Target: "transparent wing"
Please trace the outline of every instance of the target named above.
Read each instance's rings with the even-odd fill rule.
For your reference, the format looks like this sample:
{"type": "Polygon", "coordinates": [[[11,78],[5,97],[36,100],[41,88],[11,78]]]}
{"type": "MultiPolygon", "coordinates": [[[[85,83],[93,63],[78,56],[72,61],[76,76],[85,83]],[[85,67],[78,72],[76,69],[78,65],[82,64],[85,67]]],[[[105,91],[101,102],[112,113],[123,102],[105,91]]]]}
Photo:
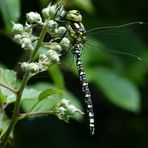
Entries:
{"type": "Polygon", "coordinates": [[[139,24],[133,23],[133,24],[121,26],[119,27],[109,27],[101,28],[94,28],[89,31],[87,31],[87,40],[85,44],[85,46],[82,52],[82,59],[84,67],[86,71],[86,73],[89,73],[93,67],[97,67],[104,66],[115,70],[116,71],[121,72],[121,74],[129,77],[138,83],[141,83],[146,75],[148,70],[148,48],[147,44],[148,32],[148,28],[147,24],[139,24]]]}
{"type": "Polygon", "coordinates": [[[90,46],[94,53],[101,52],[106,54],[110,54],[119,56],[123,58],[124,59],[129,59],[146,60],[144,56],[148,54],[148,46],[147,48],[146,42],[148,35],[148,26],[146,23],[140,22],[132,22],[134,23],[130,23],[117,26],[102,27],[94,28],[90,30],[87,31],[87,40],[86,44],[87,44],[90,46]]]}

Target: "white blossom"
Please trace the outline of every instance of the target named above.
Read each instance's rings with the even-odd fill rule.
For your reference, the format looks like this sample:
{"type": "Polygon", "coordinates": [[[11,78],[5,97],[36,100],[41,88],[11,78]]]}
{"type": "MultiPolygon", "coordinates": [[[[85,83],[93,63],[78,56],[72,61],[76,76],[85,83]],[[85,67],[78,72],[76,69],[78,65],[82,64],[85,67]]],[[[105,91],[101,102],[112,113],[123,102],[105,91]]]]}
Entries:
{"type": "Polygon", "coordinates": [[[60,35],[64,35],[66,33],[67,29],[65,27],[61,26],[59,28],[58,26],[57,33],[60,35]]]}
{"type": "Polygon", "coordinates": [[[27,20],[28,22],[32,24],[33,23],[37,23],[42,21],[42,19],[40,15],[41,14],[39,14],[36,12],[30,12],[26,14],[27,20]]]}
{"type": "Polygon", "coordinates": [[[24,30],[24,28],[22,24],[16,23],[17,24],[13,23],[13,25],[12,29],[13,33],[17,34],[21,34],[24,30]]]}
{"type": "Polygon", "coordinates": [[[85,114],[79,110],[79,109],[74,106],[75,105],[70,104],[70,100],[64,99],[62,99],[56,106],[54,110],[55,115],[60,119],[65,121],[68,122],[69,120],[69,118],[73,117],[77,112],[81,114],[85,114]]]}
{"type": "Polygon", "coordinates": [[[70,46],[70,40],[66,37],[65,37],[61,40],[60,44],[64,50],[65,49],[68,50],[70,46]]]}
{"type": "Polygon", "coordinates": [[[49,12],[50,10],[48,6],[47,8],[45,8],[42,10],[42,14],[45,19],[48,19],[50,17],[49,12]]]}
{"type": "Polygon", "coordinates": [[[21,47],[27,50],[33,50],[32,42],[30,38],[23,38],[21,41],[21,47]]]}
{"type": "Polygon", "coordinates": [[[56,51],[52,50],[48,50],[46,53],[47,57],[49,58],[52,63],[58,63],[60,60],[59,56],[60,56],[56,51]]]}

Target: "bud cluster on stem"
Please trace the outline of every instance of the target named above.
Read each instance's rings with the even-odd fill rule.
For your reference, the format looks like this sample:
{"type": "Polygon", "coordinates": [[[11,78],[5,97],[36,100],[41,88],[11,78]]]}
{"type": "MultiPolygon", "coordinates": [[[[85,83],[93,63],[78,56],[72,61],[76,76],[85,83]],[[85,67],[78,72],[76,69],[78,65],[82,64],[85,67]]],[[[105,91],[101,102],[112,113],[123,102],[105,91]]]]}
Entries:
{"type": "MultiPolygon", "coordinates": [[[[15,105],[12,118],[11,119],[7,129],[0,136],[0,148],[4,148],[5,147],[8,140],[9,136],[18,120],[19,120],[19,116],[20,112],[19,112],[22,95],[25,88],[29,79],[33,76],[39,73],[47,70],[50,66],[54,64],[58,64],[60,61],[61,51],[66,50],[66,51],[70,48],[71,44],[69,36],[65,34],[67,34],[67,25],[63,24],[62,26],[59,19],[65,15],[66,11],[64,9],[63,5],[62,5],[58,3],[53,5],[49,4],[47,8],[42,9],[42,15],[36,12],[30,12],[26,14],[26,21],[25,25],[19,24],[21,23],[16,23],[12,22],[12,26],[13,38],[24,50],[30,53],[30,57],[28,61],[25,61],[21,63],[21,69],[24,73],[24,76],[19,89],[15,91],[16,98],[15,105]],[[50,36],[48,37],[50,38],[46,39],[46,35],[50,36]],[[44,52],[39,52],[44,48],[44,52]]],[[[77,112],[81,114],[83,114],[82,112],[73,105],[69,103],[69,101],[65,99],[64,99],[59,103],[55,106],[55,108],[49,113],[53,112],[58,118],[68,122],[69,118],[74,116],[77,112]]],[[[26,115],[32,115],[29,111],[28,114],[26,112],[26,115]]],[[[9,89],[9,90],[14,91],[10,89],[9,89]]]]}

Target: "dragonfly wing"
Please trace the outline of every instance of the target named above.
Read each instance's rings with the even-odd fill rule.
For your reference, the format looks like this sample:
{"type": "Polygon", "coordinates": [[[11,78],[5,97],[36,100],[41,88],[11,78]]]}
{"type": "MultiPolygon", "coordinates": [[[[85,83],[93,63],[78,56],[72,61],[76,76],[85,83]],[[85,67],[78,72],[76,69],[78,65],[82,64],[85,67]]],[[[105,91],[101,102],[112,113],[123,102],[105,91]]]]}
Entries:
{"type": "Polygon", "coordinates": [[[91,41],[92,39],[99,43],[98,45],[94,47],[95,44],[92,45],[96,52],[96,49],[103,52],[103,53],[107,53],[115,55],[122,56],[122,54],[124,58],[134,58],[140,60],[141,60],[142,56],[141,58],[140,53],[146,49],[145,40],[144,36],[148,33],[144,31],[146,27],[148,27],[147,25],[138,23],[131,23],[127,25],[114,26],[113,28],[112,26],[108,28],[106,27],[102,28],[95,28],[89,31],[88,32],[88,41],[91,46],[91,41]]]}

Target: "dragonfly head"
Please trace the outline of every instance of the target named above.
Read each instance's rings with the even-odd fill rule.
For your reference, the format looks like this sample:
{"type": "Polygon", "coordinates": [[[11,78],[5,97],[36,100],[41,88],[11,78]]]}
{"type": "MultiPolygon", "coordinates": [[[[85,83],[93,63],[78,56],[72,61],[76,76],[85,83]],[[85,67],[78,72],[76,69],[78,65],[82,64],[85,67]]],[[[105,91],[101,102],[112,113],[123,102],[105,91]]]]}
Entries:
{"type": "Polygon", "coordinates": [[[82,20],[82,16],[78,10],[71,10],[67,12],[65,18],[67,19],[65,20],[76,22],[81,22],[82,20]]]}

